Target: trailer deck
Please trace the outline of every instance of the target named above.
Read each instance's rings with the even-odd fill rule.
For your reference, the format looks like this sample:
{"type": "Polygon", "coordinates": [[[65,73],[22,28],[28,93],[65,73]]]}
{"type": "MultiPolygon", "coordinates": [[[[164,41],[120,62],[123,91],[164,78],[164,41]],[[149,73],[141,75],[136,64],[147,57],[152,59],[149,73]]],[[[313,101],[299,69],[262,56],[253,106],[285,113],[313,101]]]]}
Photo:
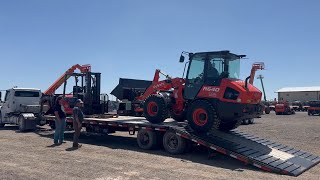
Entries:
{"type": "MultiPolygon", "coordinates": [[[[128,131],[130,135],[134,135],[136,131],[143,130],[154,131],[162,133],[170,131],[183,138],[195,143],[206,147],[222,154],[227,155],[246,164],[250,164],[264,171],[293,176],[298,176],[319,163],[320,163],[320,157],[301,150],[296,149],[242,132],[235,130],[228,132],[215,131],[209,134],[197,134],[190,129],[186,123],[179,123],[169,119],[161,124],[152,124],[143,118],[139,117],[113,116],[109,116],[112,118],[104,118],[106,119],[88,117],[84,119],[83,126],[97,133],[109,134],[118,131],[128,131]]],[[[54,116],[45,116],[45,118],[49,123],[53,123],[54,119],[54,116]]],[[[67,123],[72,123],[72,117],[67,117],[67,123]]]]}

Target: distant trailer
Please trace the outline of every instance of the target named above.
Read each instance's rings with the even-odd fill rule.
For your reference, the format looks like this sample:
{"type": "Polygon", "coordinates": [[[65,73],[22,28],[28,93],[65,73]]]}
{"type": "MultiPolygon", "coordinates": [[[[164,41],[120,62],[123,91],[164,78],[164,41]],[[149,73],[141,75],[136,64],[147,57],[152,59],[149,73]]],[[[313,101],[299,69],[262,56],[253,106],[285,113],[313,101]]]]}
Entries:
{"type": "MultiPolygon", "coordinates": [[[[246,164],[250,164],[264,171],[280,174],[294,176],[298,176],[309,169],[316,165],[320,162],[320,157],[301,150],[296,149],[242,132],[235,130],[228,132],[215,131],[207,134],[197,134],[190,129],[186,123],[179,123],[170,119],[161,124],[152,124],[143,118],[139,117],[131,117],[119,116],[121,117],[103,119],[99,118],[85,118],[83,124],[87,133],[102,134],[106,135],[118,131],[128,131],[130,135],[135,135],[137,132],[137,142],[140,148],[145,149],[152,149],[161,143],[163,144],[165,150],[172,154],[179,154],[184,153],[191,143],[195,143],[238,160],[246,164]]],[[[54,123],[54,116],[46,116],[44,117],[52,127],[54,123]]],[[[71,117],[66,119],[69,124],[73,121],[71,117]]]]}

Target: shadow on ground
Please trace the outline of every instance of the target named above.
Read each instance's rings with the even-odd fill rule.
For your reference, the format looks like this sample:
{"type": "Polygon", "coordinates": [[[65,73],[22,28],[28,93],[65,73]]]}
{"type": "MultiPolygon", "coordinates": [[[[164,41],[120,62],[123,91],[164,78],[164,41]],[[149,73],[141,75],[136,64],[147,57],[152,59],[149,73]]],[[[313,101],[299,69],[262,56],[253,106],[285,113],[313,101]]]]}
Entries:
{"type": "MultiPolygon", "coordinates": [[[[181,161],[186,162],[190,162],[202,164],[231,170],[241,172],[245,170],[261,171],[253,166],[249,166],[228,156],[225,156],[210,150],[204,147],[195,145],[191,148],[189,152],[181,155],[171,155],[164,151],[162,145],[159,145],[159,148],[154,150],[144,150],[139,148],[136,141],[136,136],[128,137],[120,135],[121,136],[115,135],[102,136],[92,135],[88,136],[84,134],[81,134],[80,139],[80,143],[85,146],[86,144],[98,146],[105,147],[113,149],[119,149],[151,154],[156,155],[181,159],[181,161]]],[[[50,129],[44,128],[39,128],[37,131],[29,133],[35,133],[42,137],[53,139],[53,135],[54,131],[50,129]]],[[[65,134],[65,141],[72,141],[73,137],[73,132],[68,130],[65,134]]],[[[71,147],[65,150],[70,152],[77,150],[77,149],[71,147]]],[[[47,147],[55,147],[53,145],[47,147]]]]}

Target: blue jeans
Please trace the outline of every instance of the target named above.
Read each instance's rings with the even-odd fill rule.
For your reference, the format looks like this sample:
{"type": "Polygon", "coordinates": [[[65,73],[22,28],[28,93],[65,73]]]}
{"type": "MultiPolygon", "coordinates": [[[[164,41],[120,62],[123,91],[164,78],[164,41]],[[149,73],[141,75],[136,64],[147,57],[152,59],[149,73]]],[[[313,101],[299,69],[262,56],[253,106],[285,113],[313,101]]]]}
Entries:
{"type": "Polygon", "coordinates": [[[54,141],[55,144],[62,143],[63,143],[64,139],[64,133],[66,125],[66,118],[61,118],[61,121],[58,121],[56,118],[55,122],[55,126],[54,141]]]}

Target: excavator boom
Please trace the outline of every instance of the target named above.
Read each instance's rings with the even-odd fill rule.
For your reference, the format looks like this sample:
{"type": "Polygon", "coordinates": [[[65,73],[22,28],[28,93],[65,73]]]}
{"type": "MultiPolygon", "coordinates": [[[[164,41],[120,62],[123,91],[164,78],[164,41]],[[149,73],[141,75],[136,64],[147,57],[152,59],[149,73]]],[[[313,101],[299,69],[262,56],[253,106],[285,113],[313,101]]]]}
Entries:
{"type": "Polygon", "coordinates": [[[73,73],[76,69],[79,69],[81,73],[90,72],[91,70],[91,65],[87,64],[82,66],[78,64],[74,65],[70,68],[60,77],[43,93],[46,95],[54,95],[55,92],[69,77],[69,76],[66,75],[73,73]]]}

